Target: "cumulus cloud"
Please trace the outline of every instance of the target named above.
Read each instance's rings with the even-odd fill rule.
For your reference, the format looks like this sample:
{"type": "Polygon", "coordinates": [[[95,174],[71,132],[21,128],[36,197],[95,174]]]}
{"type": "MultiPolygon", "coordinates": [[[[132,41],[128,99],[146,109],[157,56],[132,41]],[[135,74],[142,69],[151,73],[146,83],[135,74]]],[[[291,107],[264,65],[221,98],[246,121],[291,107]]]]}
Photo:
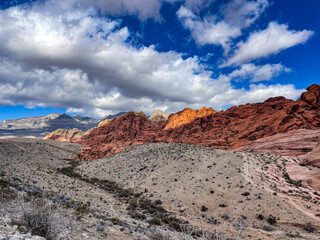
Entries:
{"type": "Polygon", "coordinates": [[[254,1],[242,0],[232,0],[226,4],[222,4],[219,11],[214,14],[210,14],[202,19],[195,14],[209,5],[214,1],[199,1],[189,0],[178,10],[177,15],[184,27],[190,31],[192,36],[199,45],[211,44],[220,45],[228,52],[228,51],[233,39],[242,35],[242,29],[249,27],[262,13],[268,5],[268,0],[258,0],[254,1]]]}
{"type": "Polygon", "coordinates": [[[186,107],[199,108],[205,105],[220,109],[227,105],[263,100],[268,97],[282,95],[291,98],[297,97],[301,92],[290,85],[267,86],[263,85],[251,85],[249,89],[236,89],[231,85],[232,76],[221,75],[217,78],[212,78],[213,72],[206,70],[197,56],[186,58],[180,53],[174,51],[162,52],[157,51],[154,46],[144,47],[137,47],[129,41],[131,34],[126,27],[120,27],[119,21],[101,17],[93,9],[85,10],[76,6],[73,1],[58,2],[54,1],[48,1],[44,3],[35,3],[29,6],[19,6],[0,11],[0,87],[0,104],[10,105],[21,104],[30,107],[34,106],[67,108],[69,112],[74,112],[97,117],[128,110],[143,111],[149,114],[156,108],[169,112],[174,112],[186,107]]]}
{"type": "Polygon", "coordinates": [[[268,64],[261,66],[257,66],[253,64],[249,63],[251,64],[246,64],[242,65],[239,69],[234,70],[229,76],[236,79],[250,79],[250,82],[255,82],[266,81],[270,80],[275,77],[279,76],[279,75],[284,72],[288,72],[286,73],[293,71],[289,68],[287,68],[281,64],[268,64]]]}
{"type": "Polygon", "coordinates": [[[271,55],[276,54],[285,49],[292,47],[296,45],[305,43],[313,34],[313,32],[308,30],[297,31],[293,30],[288,30],[288,26],[285,24],[279,24],[275,22],[271,22],[266,29],[252,33],[247,40],[248,41],[238,43],[234,55],[230,57],[226,64],[221,66],[226,66],[234,64],[238,65],[252,61],[252,60],[270,56],[271,55]]]}
{"type": "Polygon", "coordinates": [[[182,21],[183,25],[186,29],[190,30],[192,36],[199,45],[211,44],[220,45],[225,48],[230,44],[231,39],[237,37],[241,35],[241,31],[238,27],[232,26],[228,24],[224,21],[216,21],[215,18],[206,18],[201,20],[195,15],[186,7],[182,6],[177,13],[178,18],[182,21]]]}

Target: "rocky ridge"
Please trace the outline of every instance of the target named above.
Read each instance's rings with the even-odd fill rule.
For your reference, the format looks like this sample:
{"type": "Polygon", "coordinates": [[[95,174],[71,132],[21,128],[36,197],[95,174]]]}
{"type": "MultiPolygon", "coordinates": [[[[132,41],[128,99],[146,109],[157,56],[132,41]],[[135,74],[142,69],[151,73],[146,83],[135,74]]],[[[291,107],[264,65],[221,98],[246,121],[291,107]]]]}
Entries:
{"type": "Polygon", "coordinates": [[[219,112],[212,114],[212,110],[205,110],[199,112],[209,112],[209,114],[201,117],[196,118],[191,122],[177,126],[184,120],[179,120],[179,116],[188,116],[190,110],[186,109],[178,113],[170,115],[167,121],[154,124],[142,113],[135,113],[131,112],[113,120],[106,125],[96,129],[87,134],[81,139],[81,143],[88,147],[76,156],[77,159],[88,160],[99,158],[123,151],[128,146],[153,142],[158,142],[189,143],[221,149],[233,150],[242,147],[255,140],[298,129],[310,129],[312,130],[320,128],[320,85],[314,84],[308,88],[297,101],[290,100],[283,97],[279,97],[271,98],[262,103],[249,104],[231,107],[229,110],[219,112]],[[176,124],[176,127],[170,128],[176,124]]]}

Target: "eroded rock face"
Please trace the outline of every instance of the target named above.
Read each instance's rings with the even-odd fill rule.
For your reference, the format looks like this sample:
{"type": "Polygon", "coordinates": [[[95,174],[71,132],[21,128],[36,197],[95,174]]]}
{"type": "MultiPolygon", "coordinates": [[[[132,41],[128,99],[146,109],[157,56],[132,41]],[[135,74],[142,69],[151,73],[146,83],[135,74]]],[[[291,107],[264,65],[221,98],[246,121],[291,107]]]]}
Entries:
{"type": "MultiPolygon", "coordinates": [[[[280,133],[272,136],[259,139],[255,141],[250,142],[245,146],[236,150],[240,151],[247,151],[277,154],[283,156],[299,158],[302,160],[306,158],[315,148],[320,142],[320,129],[315,130],[305,129],[297,129],[299,130],[294,130],[284,133],[280,133]]],[[[317,154],[315,153],[311,156],[313,157],[317,154]]],[[[320,160],[320,153],[319,158],[320,160]]],[[[319,148],[320,151],[320,145],[319,148]]]]}
{"type": "Polygon", "coordinates": [[[75,143],[80,142],[81,138],[84,134],[82,131],[76,128],[68,130],[69,129],[59,129],[47,135],[44,139],[61,141],[62,142],[73,142],[75,143]]]}
{"type": "Polygon", "coordinates": [[[315,167],[319,167],[320,169],[320,140],[317,142],[319,143],[306,157],[304,162],[306,165],[310,165],[315,167]]]}
{"type": "Polygon", "coordinates": [[[316,190],[320,190],[320,169],[316,167],[320,167],[320,129],[313,130],[309,129],[297,129],[299,130],[294,130],[284,133],[280,133],[272,136],[259,139],[249,143],[245,146],[237,149],[239,151],[246,151],[267,153],[271,153],[283,156],[288,160],[285,168],[291,179],[302,181],[304,186],[308,186],[316,190]]]}
{"type": "Polygon", "coordinates": [[[77,155],[77,159],[90,160],[110,155],[117,152],[124,151],[126,146],[154,142],[175,142],[190,143],[222,149],[236,149],[244,146],[252,141],[277,134],[299,129],[316,129],[320,128],[320,105],[319,101],[320,85],[311,85],[307,90],[297,101],[289,100],[282,97],[271,98],[262,103],[248,104],[230,108],[229,110],[215,113],[213,109],[190,110],[186,109],[179,113],[170,115],[167,121],[154,124],[142,113],[137,113],[131,112],[111,121],[108,124],[93,130],[81,139],[81,143],[88,147],[83,152],[77,155]],[[207,113],[212,111],[212,115],[207,113]]]}
{"type": "Polygon", "coordinates": [[[217,113],[217,111],[211,108],[209,108],[203,107],[203,108],[199,110],[195,110],[188,108],[185,109],[177,113],[169,115],[168,121],[165,127],[165,130],[175,128],[181,126],[181,125],[189,123],[193,121],[197,118],[199,118],[217,113]]]}

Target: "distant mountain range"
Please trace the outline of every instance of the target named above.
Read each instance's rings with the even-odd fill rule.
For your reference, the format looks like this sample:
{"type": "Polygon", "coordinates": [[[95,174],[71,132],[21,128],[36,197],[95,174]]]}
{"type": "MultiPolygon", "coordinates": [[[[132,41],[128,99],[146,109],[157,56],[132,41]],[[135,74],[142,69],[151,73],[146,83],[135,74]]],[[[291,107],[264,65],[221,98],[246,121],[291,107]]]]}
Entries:
{"type": "MultiPolygon", "coordinates": [[[[60,114],[54,113],[45,116],[41,116],[24,118],[12,120],[5,120],[0,123],[0,137],[7,136],[28,137],[42,137],[53,131],[54,131],[60,128],[69,129],[77,128],[83,131],[87,131],[89,129],[97,126],[101,120],[99,120],[87,117],[82,117],[77,115],[73,116],[66,114],[60,114]]],[[[112,117],[111,115],[107,117],[112,117]]]]}

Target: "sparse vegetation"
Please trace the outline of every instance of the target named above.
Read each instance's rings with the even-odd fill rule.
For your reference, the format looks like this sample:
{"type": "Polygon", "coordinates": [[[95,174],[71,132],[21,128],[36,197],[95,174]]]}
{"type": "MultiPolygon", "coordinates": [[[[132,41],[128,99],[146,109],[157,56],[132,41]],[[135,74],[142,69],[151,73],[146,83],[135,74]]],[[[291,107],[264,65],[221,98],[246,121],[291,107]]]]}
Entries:
{"type": "MultiPolygon", "coordinates": [[[[129,211],[129,215],[136,219],[144,219],[146,218],[145,214],[139,213],[138,208],[145,213],[157,217],[153,217],[150,221],[150,224],[158,225],[167,224],[171,227],[177,231],[181,230],[180,223],[181,225],[182,221],[172,216],[169,216],[167,212],[160,204],[159,200],[154,202],[141,196],[141,193],[136,193],[131,189],[125,189],[116,183],[111,181],[106,180],[102,180],[95,178],[88,179],[83,177],[79,174],[74,172],[75,167],[79,166],[80,163],[75,161],[70,161],[68,166],[64,168],[58,169],[58,173],[59,172],[68,176],[74,178],[96,185],[108,192],[113,193],[117,198],[124,199],[128,201],[129,205],[127,209],[129,211]]],[[[87,206],[81,206],[78,212],[82,212],[87,210],[87,206]]]]}
{"type": "Polygon", "coordinates": [[[317,229],[313,226],[311,222],[308,222],[303,228],[303,230],[308,231],[306,232],[312,233],[316,231],[317,229]]]}
{"type": "MultiPolygon", "coordinates": [[[[298,215],[290,204],[284,204],[280,199],[284,191],[289,193],[289,189],[284,189],[274,181],[284,181],[281,177],[283,169],[274,169],[277,163],[272,158],[270,165],[271,174],[268,179],[263,174],[263,167],[257,165],[258,154],[253,155],[251,160],[248,157],[249,173],[241,167],[240,163],[230,158],[229,162],[217,161],[206,150],[198,156],[198,147],[192,146],[189,151],[183,144],[184,155],[175,150],[174,143],[167,146],[161,145],[161,150],[156,149],[157,145],[137,147],[140,155],[134,156],[128,161],[127,152],[112,157],[91,162],[68,161],[66,165],[63,159],[68,156],[58,159],[50,156],[55,165],[48,168],[38,160],[35,165],[30,159],[30,165],[36,173],[33,178],[32,172],[27,170],[25,174],[17,164],[12,167],[4,169],[9,173],[17,172],[11,182],[5,185],[18,194],[24,192],[24,200],[29,203],[35,198],[45,197],[55,205],[59,205],[65,211],[71,212],[70,216],[83,231],[76,233],[78,238],[84,233],[83,238],[92,239],[104,239],[107,235],[110,239],[120,232],[130,237],[134,233],[137,237],[147,236],[153,239],[214,239],[254,239],[254,235],[250,229],[247,235],[243,235],[239,238],[235,234],[241,226],[239,222],[256,228],[260,231],[261,239],[267,235],[288,238],[290,232],[311,236],[318,234],[317,229],[313,232],[309,225],[283,226],[279,219],[284,222],[288,219],[286,214],[292,214],[292,224],[300,216],[305,223],[311,220],[302,214],[298,215]],[[176,158],[171,172],[170,159],[165,158],[169,154],[175,154],[176,158]],[[278,196],[272,196],[268,189],[278,192],[278,196]],[[177,215],[168,211],[167,206],[177,211],[177,215]],[[166,174],[160,175],[162,166],[165,166],[166,174]],[[186,227],[193,230],[190,235],[185,232],[186,227]],[[48,186],[54,186],[53,192],[48,193],[48,186]],[[37,186],[43,189],[43,193],[37,192],[37,186]],[[190,196],[190,202],[184,201],[186,196],[190,196]],[[200,175],[203,170],[208,171],[205,175],[200,175]],[[202,158],[206,153],[209,160],[202,158]],[[148,167],[141,171],[137,171],[144,166],[148,167]],[[187,157],[196,153],[197,157],[187,157]],[[268,185],[264,184],[263,180],[268,180],[268,185]],[[183,166],[178,165],[179,161],[183,162],[183,166]],[[131,190],[123,186],[132,186],[131,190]],[[268,217],[271,212],[274,218],[268,217]],[[161,155],[161,151],[165,151],[165,155],[161,155]],[[149,173],[154,179],[148,178],[149,173]],[[231,231],[225,232],[225,227],[231,231]],[[208,164],[213,167],[207,169],[208,164]],[[195,167],[200,168],[198,173],[195,167]],[[191,160],[195,166],[190,165],[191,160]],[[257,173],[253,171],[258,167],[257,173]],[[175,178],[179,180],[176,184],[175,178]],[[150,157],[150,152],[154,154],[150,157]]],[[[313,203],[317,201],[317,193],[303,188],[298,189],[290,187],[290,194],[298,199],[299,195],[304,195],[305,204],[301,206],[319,214],[313,203]]],[[[32,209],[26,209],[32,213],[38,213],[32,209]]],[[[264,164],[265,157],[258,161],[264,164]]],[[[131,151],[136,154],[134,146],[131,151]]],[[[224,152],[219,153],[222,157],[224,152]]]]}

